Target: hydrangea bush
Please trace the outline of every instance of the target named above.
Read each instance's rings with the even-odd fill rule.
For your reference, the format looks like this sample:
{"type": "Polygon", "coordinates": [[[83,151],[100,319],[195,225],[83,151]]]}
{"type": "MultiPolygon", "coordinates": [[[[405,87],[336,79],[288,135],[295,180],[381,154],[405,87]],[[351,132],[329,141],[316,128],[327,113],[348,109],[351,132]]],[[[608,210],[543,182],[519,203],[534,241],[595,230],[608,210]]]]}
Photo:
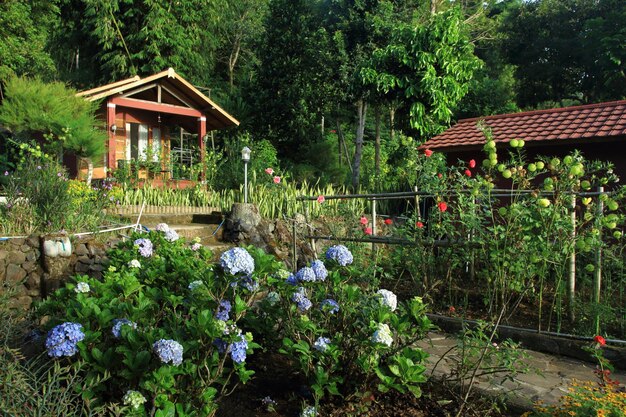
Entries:
{"type": "Polygon", "coordinates": [[[99,403],[115,402],[133,415],[175,416],[209,416],[215,414],[219,398],[239,382],[247,382],[253,373],[245,364],[257,346],[252,333],[241,327],[242,318],[250,314],[257,288],[264,286],[269,272],[277,270],[279,265],[274,259],[253,248],[234,248],[223,255],[221,264],[213,264],[211,252],[202,247],[194,249],[181,238],[173,239],[168,225],[160,225],[158,229],[145,234],[138,234],[109,252],[110,263],[101,281],[82,275],[57,292],[39,307],[39,314],[51,317],[45,347],[53,360],[84,361],[88,379],[109,377],[94,389],[82,395],[99,403]],[[246,279],[256,285],[237,285],[246,279]],[[254,257],[264,258],[256,263],[254,257]]]}
{"type": "MultiPolygon", "coordinates": [[[[426,380],[423,363],[427,355],[420,349],[413,346],[432,327],[425,314],[426,308],[419,297],[401,303],[391,291],[375,288],[375,279],[364,280],[364,270],[351,266],[355,258],[346,246],[331,246],[326,253],[326,262],[317,260],[302,268],[294,275],[279,271],[268,281],[272,291],[260,304],[260,312],[255,318],[265,318],[264,345],[277,346],[282,353],[296,359],[301,371],[308,379],[316,406],[327,395],[340,395],[348,397],[358,392],[373,391],[385,392],[391,389],[420,396],[420,384],[426,380]]],[[[311,405],[306,405],[301,415],[309,415],[315,408],[311,405]]]]}
{"type": "Polygon", "coordinates": [[[165,224],[157,230],[136,235],[109,252],[110,263],[101,281],[81,275],[58,291],[39,307],[39,314],[50,317],[46,347],[52,360],[83,361],[87,378],[102,380],[95,388],[83,393],[83,397],[99,403],[114,402],[132,415],[177,416],[213,416],[220,398],[253,375],[246,365],[260,340],[265,349],[278,351],[295,358],[301,372],[308,380],[316,404],[304,404],[303,415],[316,415],[320,400],[329,395],[350,395],[363,390],[395,390],[420,394],[419,384],[424,381],[424,352],[411,346],[430,328],[423,303],[417,298],[401,303],[391,291],[378,288],[368,274],[352,264],[354,257],[344,245],[330,248],[325,261],[317,260],[292,274],[272,256],[254,248],[234,248],[224,253],[216,264],[211,262],[211,253],[204,247],[194,249],[181,238],[173,240],[165,224]]]}

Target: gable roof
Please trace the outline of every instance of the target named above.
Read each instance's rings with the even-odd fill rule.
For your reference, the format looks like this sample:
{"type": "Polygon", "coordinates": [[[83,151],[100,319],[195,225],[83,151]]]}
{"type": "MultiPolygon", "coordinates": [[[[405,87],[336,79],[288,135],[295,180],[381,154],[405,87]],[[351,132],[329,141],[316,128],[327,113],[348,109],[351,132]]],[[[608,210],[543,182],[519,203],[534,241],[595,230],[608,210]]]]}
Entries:
{"type": "Polygon", "coordinates": [[[214,129],[218,129],[240,125],[237,120],[178,74],[172,68],[144,78],[137,76],[84,91],[78,92],[76,96],[83,97],[90,101],[94,101],[116,97],[126,97],[148,101],[161,102],[166,104],[189,107],[207,114],[207,124],[214,129]]]}
{"type": "Polygon", "coordinates": [[[485,138],[482,132],[477,126],[480,120],[485,127],[490,128],[495,142],[507,142],[513,139],[522,139],[528,142],[560,142],[566,140],[583,140],[593,138],[602,138],[606,139],[622,137],[626,136],[626,100],[596,104],[532,111],[460,120],[444,132],[432,138],[421,146],[433,149],[456,149],[482,146],[485,142],[485,138]]]}

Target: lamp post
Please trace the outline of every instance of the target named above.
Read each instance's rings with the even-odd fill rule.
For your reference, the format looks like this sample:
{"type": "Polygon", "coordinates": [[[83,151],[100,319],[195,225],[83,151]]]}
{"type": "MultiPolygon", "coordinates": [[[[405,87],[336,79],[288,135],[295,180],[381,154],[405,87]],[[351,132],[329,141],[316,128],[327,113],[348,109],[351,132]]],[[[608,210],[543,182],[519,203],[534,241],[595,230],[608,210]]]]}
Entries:
{"type": "Polygon", "coordinates": [[[251,150],[246,146],[241,150],[242,159],[244,162],[244,203],[247,204],[248,202],[248,191],[247,170],[247,165],[250,159],[251,150]]]}

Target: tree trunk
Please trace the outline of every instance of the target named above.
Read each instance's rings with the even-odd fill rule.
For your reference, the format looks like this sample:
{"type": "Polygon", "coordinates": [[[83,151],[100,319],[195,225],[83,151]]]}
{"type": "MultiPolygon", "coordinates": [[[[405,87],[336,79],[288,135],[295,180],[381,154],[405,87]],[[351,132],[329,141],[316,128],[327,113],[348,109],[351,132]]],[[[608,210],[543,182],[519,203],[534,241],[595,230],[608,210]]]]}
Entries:
{"type": "Polygon", "coordinates": [[[357,103],[358,124],[356,133],[355,146],[355,151],[353,163],[352,178],[352,187],[355,192],[358,190],[360,182],[360,166],[361,162],[364,137],[364,133],[367,110],[367,104],[362,98],[357,103]]]}
{"type": "Polygon", "coordinates": [[[78,175],[80,175],[81,162],[83,161],[87,163],[87,173],[86,182],[89,187],[90,187],[93,176],[94,168],[92,159],[87,157],[77,157],[78,161],[78,175]]]}
{"type": "Polygon", "coordinates": [[[381,114],[380,107],[376,105],[375,112],[375,167],[376,183],[376,187],[377,191],[380,191],[380,153],[381,139],[380,134],[381,114]]]}
{"type": "Polygon", "coordinates": [[[392,104],[389,109],[390,133],[390,141],[393,142],[395,138],[395,115],[396,109],[394,105],[392,104]]]}

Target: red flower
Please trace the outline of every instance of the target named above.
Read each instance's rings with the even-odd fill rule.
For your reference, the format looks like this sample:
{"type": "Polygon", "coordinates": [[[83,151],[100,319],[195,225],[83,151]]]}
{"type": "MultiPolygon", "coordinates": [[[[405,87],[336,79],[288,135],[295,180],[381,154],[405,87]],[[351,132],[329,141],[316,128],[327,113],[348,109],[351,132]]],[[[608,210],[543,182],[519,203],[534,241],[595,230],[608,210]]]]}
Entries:
{"type": "Polygon", "coordinates": [[[371,227],[367,227],[364,229],[364,233],[367,235],[372,235],[372,229],[371,227]]]}
{"type": "Polygon", "coordinates": [[[429,149],[426,149],[424,152],[424,153],[426,157],[430,157],[433,153],[433,151],[429,149]]]}
{"type": "Polygon", "coordinates": [[[385,219],[384,223],[387,225],[390,225],[394,222],[390,219],[385,219]]]}
{"type": "Polygon", "coordinates": [[[317,197],[317,202],[321,204],[325,202],[325,197],[322,195],[321,195],[317,197]]]}
{"type": "Polygon", "coordinates": [[[368,224],[368,219],[364,216],[363,215],[360,219],[360,223],[361,225],[365,225],[368,224]]]}
{"type": "Polygon", "coordinates": [[[600,345],[601,346],[602,346],[606,345],[606,341],[602,336],[598,335],[594,337],[594,341],[600,345]]]}
{"type": "Polygon", "coordinates": [[[450,306],[449,308],[449,312],[452,314],[454,314],[456,310],[454,306],[450,306]]]}
{"type": "Polygon", "coordinates": [[[438,178],[442,178],[442,174],[440,173],[438,173],[437,176],[438,178]]]}
{"type": "Polygon", "coordinates": [[[269,167],[265,169],[265,171],[268,175],[272,175],[274,172],[274,170],[270,167],[269,167]]]}
{"type": "Polygon", "coordinates": [[[423,228],[424,226],[424,225],[421,221],[417,221],[416,223],[416,227],[419,229],[423,228]]]}
{"type": "Polygon", "coordinates": [[[273,181],[273,182],[277,184],[281,182],[281,178],[278,176],[274,176],[273,181]]]}
{"type": "Polygon", "coordinates": [[[335,134],[336,132],[336,130],[330,130],[330,133],[335,134]]]}
{"type": "Polygon", "coordinates": [[[471,177],[472,175],[471,171],[468,169],[467,168],[464,172],[467,177],[471,177]]]}
{"type": "Polygon", "coordinates": [[[471,168],[475,168],[476,166],[476,161],[473,159],[469,161],[469,167],[471,168]]]}
{"type": "Polygon", "coordinates": [[[448,208],[447,203],[443,202],[439,202],[438,205],[437,205],[440,212],[445,212],[447,209],[448,208]]]}

